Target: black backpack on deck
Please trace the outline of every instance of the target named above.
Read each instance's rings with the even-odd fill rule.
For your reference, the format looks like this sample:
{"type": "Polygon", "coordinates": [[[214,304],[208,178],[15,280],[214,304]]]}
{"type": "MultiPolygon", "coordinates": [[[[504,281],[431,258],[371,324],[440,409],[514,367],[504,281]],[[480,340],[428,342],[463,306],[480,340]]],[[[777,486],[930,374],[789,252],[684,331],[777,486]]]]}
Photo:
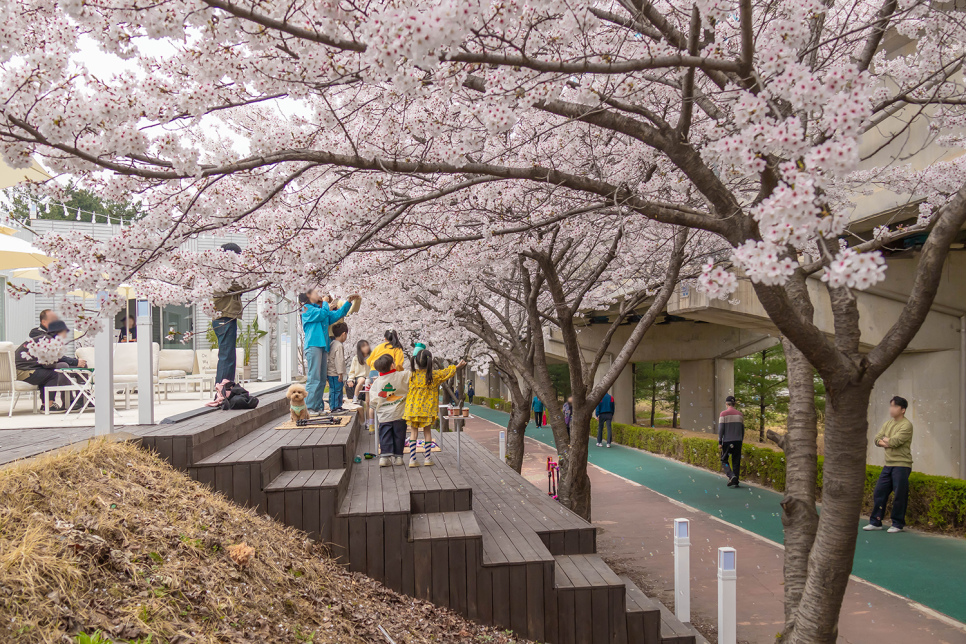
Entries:
{"type": "Polygon", "coordinates": [[[221,405],[221,410],[243,410],[256,408],[259,402],[258,398],[254,396],[239,384],[234,382],[228,382],[224,388],[226,398],[221,405]]]}

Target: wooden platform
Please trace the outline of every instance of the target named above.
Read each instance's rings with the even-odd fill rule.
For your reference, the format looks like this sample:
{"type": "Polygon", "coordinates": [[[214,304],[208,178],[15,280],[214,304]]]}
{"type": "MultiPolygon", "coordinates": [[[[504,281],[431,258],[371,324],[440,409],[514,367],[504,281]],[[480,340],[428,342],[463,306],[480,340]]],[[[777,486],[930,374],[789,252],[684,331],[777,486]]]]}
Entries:
{"type": "MultiPolygon", "coordinates": [[[[274,428],[287,420],[287,403],[281,391],[264,396],[258,409],[240,412],[214,412],[175,424],[125,428],[143,444],[197,480],[235,501],[297,528],[330,545],[333,555],[351,569],[375,578],[395,590],[451,608],[471,619],[510,629],[534,641],[569,644],[691,644],[703,641],[693,628],[677,621],[665,608],[609,569],[596,553],[596,528],[543,493],[463,433],[460,468],[455,460],[455,434],[435,435],[443,446],[431,467],[379,467],[377,459],[365,459],[362,454],[373,449],[373,438],[354,415],[348,427],[311,427],[280,431],[274,428]]],[[[22,435],[0,432],[0,463],[85,440],[92,432],[81,430],[24,430],[22,435]]]]}

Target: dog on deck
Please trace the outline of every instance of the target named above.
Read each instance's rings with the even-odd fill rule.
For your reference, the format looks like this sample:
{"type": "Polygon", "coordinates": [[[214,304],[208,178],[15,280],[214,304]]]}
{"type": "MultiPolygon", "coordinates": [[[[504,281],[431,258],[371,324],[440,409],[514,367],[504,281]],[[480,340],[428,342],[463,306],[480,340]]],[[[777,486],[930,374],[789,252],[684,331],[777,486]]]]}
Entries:
{"type": "Polygon", "coordinates": [[[296,383],[291,385],[287,390],[286,397],[290,403],[290,416],[292,421],[307,420],[309,416],[308,410],[305,401],[307,397],[307,391],[304,385],[296,383]]]}

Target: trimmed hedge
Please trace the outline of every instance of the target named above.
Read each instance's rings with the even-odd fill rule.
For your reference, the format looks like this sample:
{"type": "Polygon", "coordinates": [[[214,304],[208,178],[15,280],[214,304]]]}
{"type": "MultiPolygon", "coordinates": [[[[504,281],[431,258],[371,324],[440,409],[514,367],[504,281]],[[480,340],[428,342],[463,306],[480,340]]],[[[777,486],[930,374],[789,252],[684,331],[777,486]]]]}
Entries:
{"type": "MultiPolygon", "coordinates": [[[[926,530],[966,536],[966,480],[930,475],[913,471],[909,483],[910,488],[906,519],[908,525],[926,530]]],[[[693,465],[717,472],[721,470],[719,446],[716,439],[685,437],[671,430],[613,423],[613,440],[619,444],[666,456],[693,465]]],[[[742,449],[741,478],[781,491],[785,489],[785,461],[783,452],[744,443],[742,449]]],[[[882,468],[867,464],[865,487],[864,512],[868,513],[872,507],[872,493],[882,468]]],[[[511,403],[500,398],[478,398],[488,408],[509,412],[511,403]]],[[[820,497],[822,488],[823,456],[818,456],[818,492],[820,497]]],[[[591,420],[591,434],[596,436],[596,420],[591,420]]],[[[887,523],[890,507],[886,510],[887,523]]]]}
{"type": "Polygon", "coordinates": [[[507,413],[511,412],[512,405],[511,401],[507,401],[499,398],[490,398],[479,396],[474,396],[474,404],[479,404],[495,410],[503,411],[507,413]]]}

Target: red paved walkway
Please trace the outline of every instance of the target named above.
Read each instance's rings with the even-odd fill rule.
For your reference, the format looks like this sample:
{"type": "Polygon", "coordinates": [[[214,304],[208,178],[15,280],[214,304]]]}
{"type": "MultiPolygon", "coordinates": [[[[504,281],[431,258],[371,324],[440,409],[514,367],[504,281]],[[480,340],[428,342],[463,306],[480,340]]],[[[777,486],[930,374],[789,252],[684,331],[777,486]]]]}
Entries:
{"type": "MultiPolygon", "coordinates": [[[[678,503],[647,488],[592,466],[589,471],[593,489],[593,522],[598,528],[598,550],[611,566],[621,574],[627,574],[648,594],[670,606],[673,594],[672,522],[674,518],[689,518],[692,526],[692,622],[714,642],[717,611],[715,553],[717,547],[727,545],[737,548],[739,565],[738,637],[740,642],[759,644],[772,643],[783,625],[782,547],[777,544],[678,503]]],[[[841,617],[839,642],[853,644],[882,644],[886,642],[934,642],[946,644],[966,644],[966,630],[920,605],[854,578],[850,581],[841,617]]],[[[546,458],[556,453],[545,444],[527,439],[523,475],[541,489],[547,489],[546,458]]],[[[498,453],[498,425],[481,419],[466,422],[466,432],[493,452],[498,453]]]]}

